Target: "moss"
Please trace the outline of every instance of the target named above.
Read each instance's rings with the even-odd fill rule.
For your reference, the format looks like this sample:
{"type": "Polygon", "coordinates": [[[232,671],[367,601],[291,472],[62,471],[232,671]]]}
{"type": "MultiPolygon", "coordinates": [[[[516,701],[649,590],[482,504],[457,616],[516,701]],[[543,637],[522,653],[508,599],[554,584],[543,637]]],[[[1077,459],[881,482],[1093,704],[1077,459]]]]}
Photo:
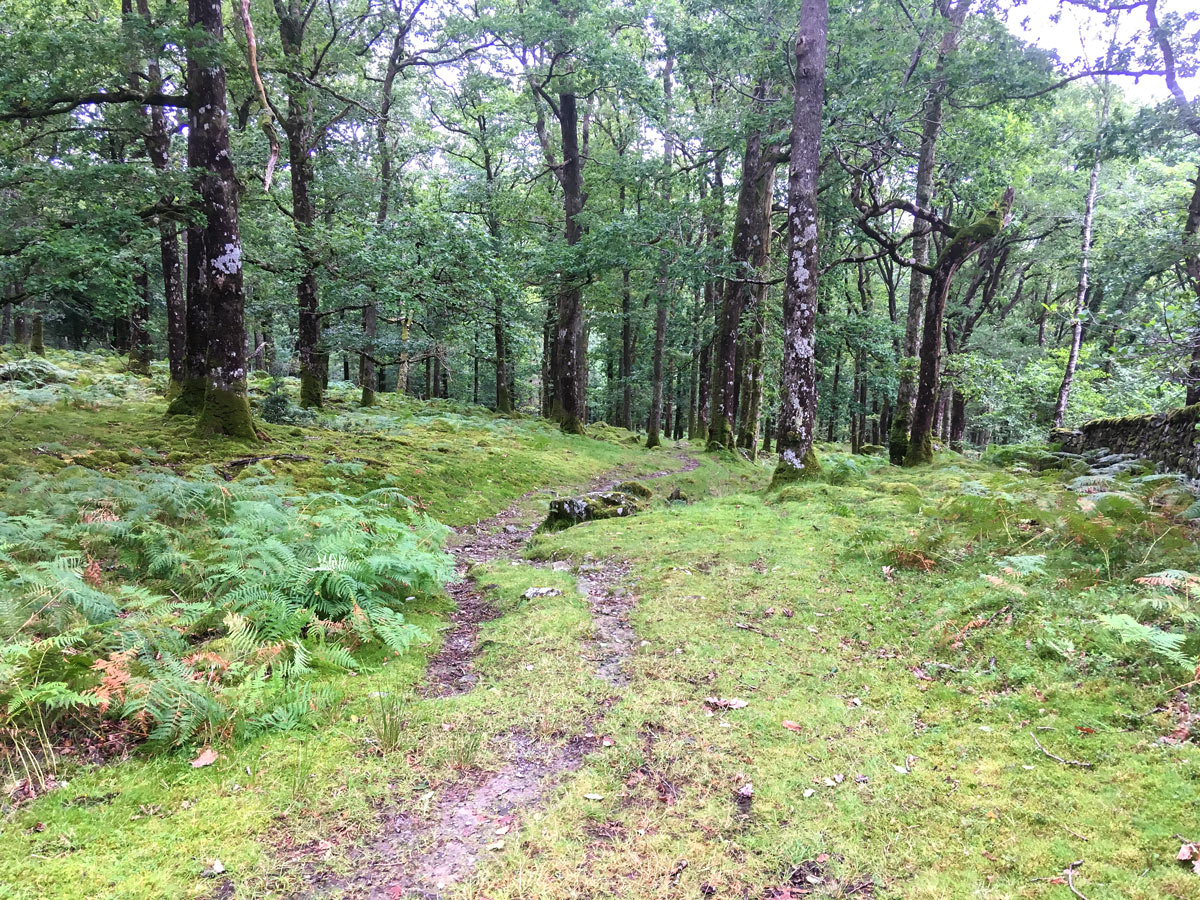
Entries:
{"type": "Polygon", "coordinates": [[[769,489],[773,490],[794,482],[810,480],[819,477],[821,470],[820,462],[815,450],[810,446],[802,457],[800,465],[793,465],[785,460],[791,451],[781,452],[779,461],[774,471],[769,489]]]}
{"type": "Polygon", "coordinates": [[[242,391],[210,389],[206,393],[204,406],[197,420],[196,433],[202,436],[224,436],[242,440],[257,441],[257,437],[248,400],[242,391]]]}
{"type": "Polygon", "coordinates": [[[323,404],[323,380],[319,370],[312,367],[302,367],[300,374],[300,407],[305,408],[321,408],[323,404]]]}
{"type": "Polygon", "coordinates": [[[577,497],[559,499],[551,501],[548,514],[538,531],[544,533],[560,531],[584,522],[623,517],[633,515],[646,509],[644,502],[637,497],[619,490],[587,494],[577,497]]]}
{"type": "Polygon", "coordinates": [[[577,417],[573,415],[564,415],[560,423],[560,428],[563,433],[571,435],[577,435],[581,436],[586,435],[586,429],[582,421],[577,417]]]}
{"type": "Polygon", "coordinates": [[[198,414],[204,406],[206,388],[204,379],[186,378],[174,384],[174,391],[167,409],[167,415],[173,416],[178,415],[190,416],[198,414]]]}
{"type": "Polygon", "coordinates": [[[734,435],[727,419],[719,416],[714,418],[710,425],[706,446],[706,452],[716,452],[734,449],[734,435]]]}
{"type": "Polygon", "coordinates": [[[918,497],[922,496],[921,490],[915,485],[909,482],[880,482],[878,486],[880,490],[895,495],[918,497]]]}
{"type": "Polygon", "coordinates": [[[909,442],[908,450],[904,458],[903,464],[906,468],[932,464],[933,460],[933,453],[932,436],[927,434],[920,442],[909,442]]]}
{"type": "Polygon", "coordinates": [[[643,499],[650,499],[653,495],[651,489],[641,482],[635,481],[626,481],[616,485],[615,490],[621,492],[643,499]]]}
{"type": "Polygon", "coordinates": [[[906,413],[897,412],[892,422],[889,434],[888,447],[889,460],[894,465],[902,465],[908,453],[910,423],[906,413]]]}

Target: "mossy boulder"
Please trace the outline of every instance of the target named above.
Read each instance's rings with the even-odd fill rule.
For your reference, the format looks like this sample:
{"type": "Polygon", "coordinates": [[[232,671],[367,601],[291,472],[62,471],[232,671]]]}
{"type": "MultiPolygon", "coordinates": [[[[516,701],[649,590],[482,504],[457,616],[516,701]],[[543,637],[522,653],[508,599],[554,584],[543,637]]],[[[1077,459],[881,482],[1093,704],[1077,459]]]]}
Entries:
{"type": "Polygon", "coordinates": [[[858,452],[860,455],[875,456],[883,456],[888,449],[882,445],[874,444],[865,444],[860,447],[858,452]]]}
{"type": "Polygon", "coordinates": [[[551,500],[547,518],[539,528],[539,532],[555,532],[589,521],[629,516],[644,510],[646,506],[644,499],[619,490],[588,493],[581,496],[551,500]]]}
{"type": "Polygon", "coordinates": [[[619,484],[615,487],[614,491],[625,493],[646,500],[651,499],[653,495],[651,489],[641,482],[635,481],[627,481],[619,484]]]}
{"type": "Polygon", "coordinates": [[[880,482],[879,485],[880,490],[896,495],[904,496],[921,497],[923,492],[915,485],[909,482],[880,482]]]}
{"type": "Polygon", "coordinates": [[[0,382],[17,382],[28,387],[38,387],[54,383],[63,383],[70,380],[69,374],[46,360],[38,358],[25,358],[0,365],[0,382]]]}

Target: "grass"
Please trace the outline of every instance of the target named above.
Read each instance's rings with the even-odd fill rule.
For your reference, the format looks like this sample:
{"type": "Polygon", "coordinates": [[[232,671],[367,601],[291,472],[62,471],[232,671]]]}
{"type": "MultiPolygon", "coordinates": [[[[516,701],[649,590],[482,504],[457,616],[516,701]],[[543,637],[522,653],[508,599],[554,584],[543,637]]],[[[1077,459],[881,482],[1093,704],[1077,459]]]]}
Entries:
{"type": "MultiPolygon", "coordinates": [[[[805,861],[820,868],[819,896],[838,896],[871,880],[877,897],[1062,897],[1061,872],[1072,860],[1086,860],[1074,879],[1091,899],[1197,897],[1200,881],[1174,860],[1179,834],[1193,835],[1200,788],[1197,747],[1159,742],[1174,726],[1159,709],[1180,672],[1138,668],[1093,624],[1096,602],[1078,594],[1104,569],[1104,555],[1055,547],[1057,572],[997,586],[986,580],[1008,539],[982,540],[950,512],[965,482],[1024,488],[1048,506],[1076,501],[1049,479],[1020,479],[975,465],[958,466],[904,474],[904,489],[885,471],[851,486],[791,488],[784,499],[742,494],[642,517],[595,523],[537,540],[537,554],[579,559],[603,546],[634,562],[642,599],[634,623],[645,644],[633,661],[634,683],[606,722],[617,744],[590,759],[577,784],[525,830],[524,851],[486,874],[489,897],[582,896],[591,890],[614,896],[695,896],[708,884],[720,896],[760,896],[805,861]],[[859,536],[866,526],[880,529],[878,545],[921,545],[933,526],[944,529],[933,571],[883,570],[885,552],[865,550],[859,536]],[[968,632],[959,647],[950,638],[969,622],[1007,606],[1014,614],[968,632]],[[1072,635],[1076,650],[1066,660],[1045,644],[1047,630],[1072,635]],[[713,713],[702,700],[709,696],[744,698],[745,709],[713,713]],[[1060,757],[1094,762],[1094,770],[1064,765],[1040,753],[1030,732],[1060,757]],[[753,782],[752,813],[739,817],[733,791],[753,782]],[[600,805],[580,799],[586,788],[606,797],[600,805]]],[[[1159,569],[1195,546],[1161,539],[1145,565],[1159,569]]]]}
{"type": "MultiPolygon", "coordinates": [[[[1114,504],[1065,489],[1069,473],[1014,471],[948,456],[929,470],[894,470],[877,461],[843,460],[826,447],[825,480],[764,494],[771,469],[706,455],[697,469],[654,482],[658,498],[677,486],[691,501],[537,537],[531,556],[579,563],[602,556],[627,560],[640,602],[631,616],[641,643],[626,664],[632,684],[618,689],[594,678],[592,618],[570,572],[501,560],[476,572],[501,616],[481,626],[476,688],[460,696],[423,700],[414,692],[434,645],[425,645],[370,672],[327,677],[343,698],[319,727],[220,747],[216,764],[193,770],[189,754],[160,755],[71,773],[69,784],[0,818],[0,897],[213,897],[224,882],[201,874],[220,858],[238,897],[288,896],[306,890],[315,871],[349,872],[372,863],[355,855],[378,827],[381,807],[421,811],[442,788],[499,766],[514,731],[554,746],[595,730],[608,737],[484,863],[476,880],[450,892],[459,898],[765,897],[800,869],[812,896],[898,898],[1056,898],[1070,895],[1061,874],[1076,859],[1075,886],[1091,900],[1197,897],[1200,879],[1175,861],[1179,833],[1196,841],[1200,757],[1195,745],[1162,741],[1177,725],[1168,688],[1190,677],[1101,627],[1100,613],[1144,613],[1138,576],[1165,569],[1194,569],[1194,532],[1161,496],[1114,504]],[[707,697],[745,699],[744,709],[711,710],[707,697]],[[1095,767],[1067,766],[1038,750],[1031,734],[1052,754],[1095,767]],[[560,594],[524,598],[530,587],[558,587],[560,594]],[[749,809],[734,794],[752,783],[749,809]]],[[[326,461],[277,466],[307,488],[354,488],[388,474],[445,522],[464,522],[495,510],[536,486],[574,481],[621,464],[629,476],[669,468],[671,458],[622,443],[565,437],[540,424],[387,399],[382,412],[355,413],[348,393],[310,427],[272,426],[266,451],[378,460],[359,469],[330,469],[326,461]]],[[[149,398],[109,407],[19,413],[3,438],[0,466],[22,467],[21,441],[72,448],[39,455],[32,464],[55,468],[59,454],[91,448],[90,463],[118,473],[144,455],[184,470],[245,454],[241,446],[195,442],[149,398]]],[[[436,635],[448,607],[435,599],[410,612],[409,619],[436,635]]],[[[544,499],[524,504],[531,521],[544,499]]]]}
{"type": "MultiPolygon", "coordinates": [[[[142,898],[211,896],[219,883],[202,875],[218,858],[246,897],[297,889],[303,873],[279,870],[279,853],[328,833],[331,820],[342,830],[374,822],[376,807],[397,792],[428,788],[487,757],[487,746],[465,726],[474,709],[460,713],[464,727],[454,731],[438,727],[454,709],[410,702],[436,640],[367,672],[322,676],[322,684],[343,698],[314,730],[304,729],[218,747],[221,756],[213,766],[192,769],[193,752],[146,755],[98,768],[59,760],[60,788],[0,817],[0,898],[67,896],[142,898]],[[419,750],[423,763],[413,768],[396,762],[419,750]],[[389,708],[380,695],[396,699],[389,708]]],[[[51,352],[51,359],[71,381],[29,390],[6,384],[0,392],[0,416],[8,422],[0,441],[0,480],[12,480],[34,470],[47,474],[75,464],[118,477],[143,468],[165,467],[184,474],[251,454],[304,454],[312,460],[260,464],[304,491],[333,490],[356,494],[389,483],[423,504],[432,517],[457,525],[492,514],[527,491],[550,484],[575,485],[617,467],[632,477],[674,464],[666,454],[643,452],[618,429],[599,429],[602,440],[569,436],[540,421],[472,412],[447,403],[421,404],[389,394],[370,412],[358,412],[348,388],[334,388],[327,411],[304,426],[261,425],[271,442],[258,445],[196,439],[188,421],[164,418],[165,404],[147,381],[120,375],[119,361],[51,352]],[[107,373],[116,388],[80,402],[79,381],[96,379],[95,371],[107,373]]],[[[435,599],[406,610],[406,619],[434,636],[445,619],[448,601],[435,599]]],[[[230,475],[258,474],[249,465],[230,475]]]]}

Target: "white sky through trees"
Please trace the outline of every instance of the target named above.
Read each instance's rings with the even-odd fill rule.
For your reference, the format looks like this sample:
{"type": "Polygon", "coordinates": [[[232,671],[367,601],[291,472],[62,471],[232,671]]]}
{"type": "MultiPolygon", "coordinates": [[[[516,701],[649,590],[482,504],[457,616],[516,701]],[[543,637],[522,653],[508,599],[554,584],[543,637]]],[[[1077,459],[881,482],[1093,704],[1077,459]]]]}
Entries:
{"type": "MultiPolygon", "coordinates": [[[[1063,63],[1079,62],[1080,66],[1072,66],[1073,70],[1103,58],[1112,35],[1111,29],[1105,25],[1105,16],[1068,2],[1060,4],[1059,0],[1029,0],[1026,4],[1012,11],[1009,17],[1009,28],[1017,35],[1044,49],[1056,51],[1063,63]]],[[[1163,77],[1151,75],[1136,79],[1129,77],[1113,78],[1131,101],[1144,104],[1155,104],[1170,99],[1163,77]]],[[[1120,43],[1145,42],[1147,26],[1143,7],[1121,13],[1121,21],[1117,36],[1120,43]]],[[[1160,21],[1173,13],[1186,14],[1200,14],[1200,0],[1159,0],[1158,12],[1160,21]]],[[[1179,78],[1185,91],[1193,98],[1200,94],[1200,76],[1179,78]]]]}

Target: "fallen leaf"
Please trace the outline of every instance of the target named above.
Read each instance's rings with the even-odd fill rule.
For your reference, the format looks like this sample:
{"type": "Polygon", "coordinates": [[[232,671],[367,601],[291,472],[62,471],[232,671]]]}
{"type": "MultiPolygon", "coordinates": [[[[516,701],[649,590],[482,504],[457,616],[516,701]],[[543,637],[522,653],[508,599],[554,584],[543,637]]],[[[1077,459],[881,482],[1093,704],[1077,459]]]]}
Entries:
{"type": "Polygon", "coordinates": [[[585,799],[595,801],[599,801],[604,799],[604,795],[595,793],[587,793],[583,795],[585,799]]]}
{"type": "Polygon", "coordinates": [[[791,720],[785,720],[781,723],[784,728],[794,732],[803,732],[803,726],[791,720]]]}
{"type": "Polygon", "coordinates": [[[192,768],[199,768],[211,765],[218,759],[218,754],[210,748],[205,748],[191,763],[192,768]]]}
{"type": "Polygon", "coordinates": [[[815,794],[815,790],[810,788],[803,791],[803,797],[808,798],[815,794]]]}

